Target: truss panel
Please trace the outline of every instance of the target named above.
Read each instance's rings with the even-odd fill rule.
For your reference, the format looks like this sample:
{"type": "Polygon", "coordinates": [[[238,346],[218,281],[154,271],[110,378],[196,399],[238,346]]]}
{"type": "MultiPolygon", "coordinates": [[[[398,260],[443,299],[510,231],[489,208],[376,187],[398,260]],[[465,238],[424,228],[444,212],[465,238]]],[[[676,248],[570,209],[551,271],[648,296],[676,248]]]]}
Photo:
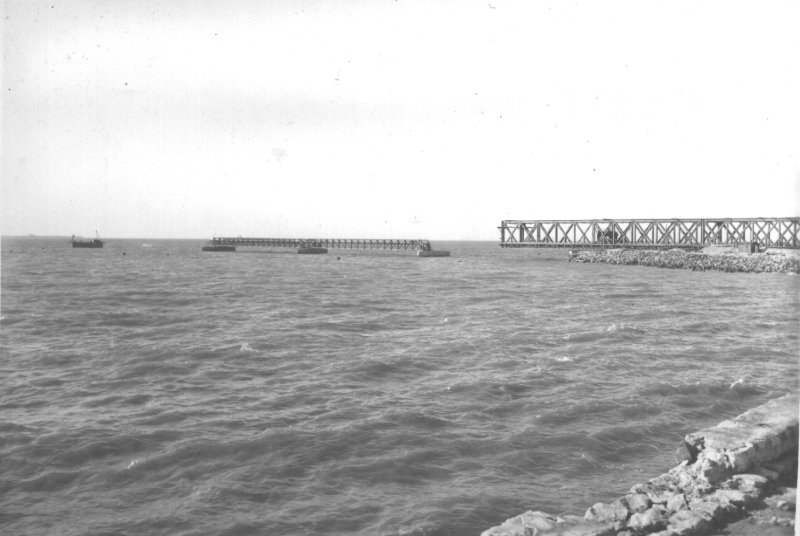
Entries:
{"type": "Polygon", "coordinates": [[[698,249],[713,244],[734,246],[742,243],[753,242],[764,248],[800,248],[800,217],[783,218],[671,219],[632,219],[622,220],[614,219],[592,220],[502,220],[500,228],[500,247],[546,247],[550,248],[567,247],[605,248],[614,247],[659,249],[666,248],[698,249]]]}
{"type": "Polygon", "coordinates": [[[211,246],[259,247],[300,248],[357,249],[376,249],[426,251],[431,250],[430,241],[422,239],[411,240],[405,239],[297,239],[275,238],[237,237],[214,237],[211,241],[211,246]]]}

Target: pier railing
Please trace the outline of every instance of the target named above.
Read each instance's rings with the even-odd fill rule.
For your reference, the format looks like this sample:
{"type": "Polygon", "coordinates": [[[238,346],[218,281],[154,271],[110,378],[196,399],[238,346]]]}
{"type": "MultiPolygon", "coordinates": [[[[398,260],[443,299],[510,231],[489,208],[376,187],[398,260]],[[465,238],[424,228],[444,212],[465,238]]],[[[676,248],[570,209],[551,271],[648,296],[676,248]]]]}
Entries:
{"type": "Polygon", "coordinates": [[[699,249],[711,244],[736,245],[747,242],[756,243],[762,248],[800,248],[800,218],[796,217],[781,218],[670,219],[650,219],[556,220],[502,220],[500,228],[500,247],[590,248],[603,247],[646,248],[654,249],[669,248],[699,249]]]}
{"type": "Polygon", "coordinates": [[[209,242],[213,246],[254,247],[310,248],[367,249],[430,251],[432,246],[428,240],[420,239],[411,240],[407,239],[297,239],[275,238],[239,237],[215,237],[209,242]]]}

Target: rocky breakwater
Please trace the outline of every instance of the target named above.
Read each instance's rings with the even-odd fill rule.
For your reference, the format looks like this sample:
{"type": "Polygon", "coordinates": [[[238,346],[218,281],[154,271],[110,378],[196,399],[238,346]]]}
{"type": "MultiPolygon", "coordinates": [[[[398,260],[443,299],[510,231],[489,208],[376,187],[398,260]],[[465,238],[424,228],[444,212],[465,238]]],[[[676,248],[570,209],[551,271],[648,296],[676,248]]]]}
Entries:
{"type": "Polygon", "coordinates": [[[598,503],[590,507],[584,515],[554,515],[532,510],[507,520],[502,524],[484,531],[481,536],[637,536],[651,534],[662,536],[685,536],[711,534],[725,526],[725,534],[761,534],[770,531],[758,523],[768,523],[772,534],[792,534],[794,525],[793,514],[797,480],[798,440],[798,396],[790,393],[708,429],[687,435],[676,452],[680,464],[669,471],[643,484],[634,485],[629,493],[610,503],[598,503]],[[769,498],[778,496],[790,499],[772,505],[786,512],[782,517],[759,518],[756,513],[767,508],[769,498]],[[737,524],[751,522],[746,530],[737,529],[737,524]]]}
{"type": "Polygon", "coordinates": [[[715,270],[729,272],[782,272],[800,273],[800,257],[794,254],[774,253],[716,253],[688,252],[680,249],[662,250],[640,250],[611,249],[607,250],[598,250],[570,252],[569,261],[583,263],[598,263],[638,265],[678,269],[690,269],[696,271],[715,270]]]}

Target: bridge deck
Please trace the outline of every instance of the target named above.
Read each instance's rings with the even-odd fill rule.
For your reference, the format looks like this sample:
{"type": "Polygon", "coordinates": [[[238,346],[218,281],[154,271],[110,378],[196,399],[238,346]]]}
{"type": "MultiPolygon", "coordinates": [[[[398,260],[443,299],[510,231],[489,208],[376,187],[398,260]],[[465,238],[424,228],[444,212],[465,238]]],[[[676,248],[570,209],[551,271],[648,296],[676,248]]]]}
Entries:
{"type": "Polygon", "coordinates": [[[760,247],[789,248],[800,248],[800,217],[781,218],[674,219],[532,220],[502,220],[500,229],[500,247],[594,248],[603,247],[646,248],[650,249],[667,248],[699,249],[711,244],[734,245],[746,242],[757,243],[760,247]]]}
{"type": "Polygon", "coordinates": [[[304,239],[280,238],[233,237],[214,237],[209,244],[213,246],[254,247],[316,248],[361,249],[379,249],[398,250],[431,251],[431,246],[429,240],[419,239],[410,240],[406,239],[304,239]]]}

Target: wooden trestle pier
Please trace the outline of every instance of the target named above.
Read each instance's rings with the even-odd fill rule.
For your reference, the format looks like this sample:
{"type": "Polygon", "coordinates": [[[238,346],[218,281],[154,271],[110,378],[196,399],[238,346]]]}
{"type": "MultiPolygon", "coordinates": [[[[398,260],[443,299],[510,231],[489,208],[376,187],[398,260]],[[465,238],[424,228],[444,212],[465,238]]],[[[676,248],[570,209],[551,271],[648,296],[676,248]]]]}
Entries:
{"type": "Polygon", "coordinates": [[[665,249],[672,248],[699,249],[712,244],[734,246],[745,243],[755,243],[761,248],[800,248],[800,218],[796,217],[781,218],[670,219],[645,219],[559,220],[502,220],[500,228],[500,246],[515,248],[537,247],[556,248],[632,248],[665,249]]]}
{"type": "Polygon", "coordinates": [[[432,250],[430,241],[422,239],[409,240],[405,239],[297,239],[275,238],[235,237],[214,237],[209,243],[208,249],[214,248],[218,251],[234,251],[236,247],[263,247],[276,248],[321,249],[335,248],[342,249],[363,249],[404,250],[428,252],[432,250]]]}

